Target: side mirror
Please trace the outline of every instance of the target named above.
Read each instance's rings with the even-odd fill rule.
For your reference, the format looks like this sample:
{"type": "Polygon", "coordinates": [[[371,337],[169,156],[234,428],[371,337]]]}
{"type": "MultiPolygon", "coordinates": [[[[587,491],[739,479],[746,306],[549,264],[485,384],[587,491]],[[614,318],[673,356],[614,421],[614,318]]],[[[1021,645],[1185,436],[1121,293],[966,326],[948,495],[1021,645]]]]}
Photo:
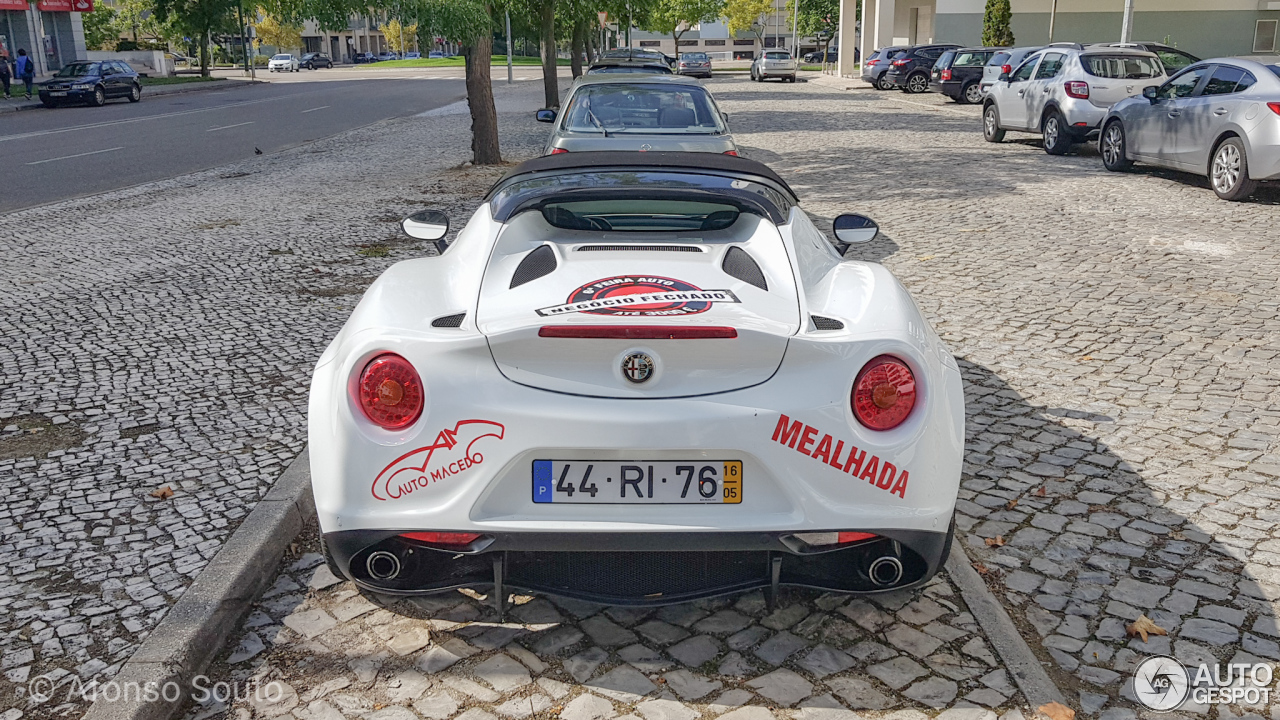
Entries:
{"type": "Polygon", "coordinates": [[[878,232],[878,225],[868,217],[857,214],[843,214],[835,218],[833,225],[834,234],[839,242],[847,244],[858,244],[868,242],[875,238],[878,232]]]}
{"type": "Polygon", "coordinates": [[[435,242],[438,250],[443,253],[445,247],[440,240],[447,234],[449,227],[449,222],[447,217],[443,212],[432,210],[424,210],[411,215],[402,221],[402,229],[409,236],[416,239],[435,242]]]}
{"type": "Polygon", "coordinates": [[[538,122],[551,123],[555,121],[556,117],[556,111],[551,109],[539,109],[536,113],[536,118],[538,122]]]}
{"type": "Polygon", "coordinates": [[[1158,96],[1159,86],[1148,86],[1143,89],[1142,96],[1147,99],[1153,104],[1158,100],[1158,96]]]}
{"type": "Polygon", "coordinates": [[[722,120],[726,123],[728,122],[729,118],[728,114],[724,112],[720,112],[722,120]]]}

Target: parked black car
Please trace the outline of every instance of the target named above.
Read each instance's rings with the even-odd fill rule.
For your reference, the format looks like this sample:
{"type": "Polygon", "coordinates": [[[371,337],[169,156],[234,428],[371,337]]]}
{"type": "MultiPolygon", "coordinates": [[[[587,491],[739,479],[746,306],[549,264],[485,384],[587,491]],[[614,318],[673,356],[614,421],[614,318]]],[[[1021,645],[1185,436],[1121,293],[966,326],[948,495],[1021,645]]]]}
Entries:
{"type": "Polygon", "coordinates": [[[941,55],[932,68],[929,89],[943,94],[960,103],[967,104],[980,103],[983,97],[983,91],[980,85],[984,66],[995,53],[1005,48],[989,47],[948,50],[941,55]]]}
{"type": "Polygon", "coordinates": [[[826,58],[824,62],[823,58],[823,52],[820,50],[808,53],[803,56],[804,62],[811,63],[820,63],[825,62],[832,63],[837,62],[838,58],[838,50],[830,49],[826,53],[826,58]]]}
{"type": "Polygon", "coordinates": [[[300,67],[312,70],[319,68],[332,68],[333,64],[332,59],[325,53],[316,52],[314,53],[307,53],[302,56],[300,62],[300,67]]]}
{"type": "Polygon", "coordinates": [[[891,61],[903,48],[896,46],[888,46],[875,51],[861,66],[861,79],[873,85],[876,89],[883,90],[893,89],[893,85],[884,83],[884,76],[890,66],[891,61]]]}
{"type": "Polygon", "coordinates": [[[366,63],[373,63],[378,61],[377,56],[370,52],[365,52],[361,53],[358,53],[353,56],[353,63],[357,64],[366,63]]]}
{"type": "Polygon", "coordinates": [[[1157,55],[1165,69],[1166,75],[1172,76],[1182,69],[1194,63],[1202,61],[1199,57],[1163,43],[1155,42],[1132,42],[1128,43],[1100,43],[1096,44],[1111,47],[1130,47],[1151,52],[1157,55]]]}
{"type": "Polygon", "coordinates": [[[928,91],[930,82],[930,73],[933,65],[946,50],[959,49],[960,45],[950,44],[914,45],[896,54],[890,62],[889,67],[882,78],[883,82],[900,88],[909,93],[922,93],[928,91]]]}
{"type": "Polygon", "coordinates": [[[96,106],[103,106],[108,98],[123,97],[134,103],[141,100],[141,86],[139,75],[127,63],[120,61],[76,61],[65,65],[54,74],[53,78],[41,84],[39,88],[39,97],[44,105],[51,108],[64,103],[83,102],[96,106]]]}

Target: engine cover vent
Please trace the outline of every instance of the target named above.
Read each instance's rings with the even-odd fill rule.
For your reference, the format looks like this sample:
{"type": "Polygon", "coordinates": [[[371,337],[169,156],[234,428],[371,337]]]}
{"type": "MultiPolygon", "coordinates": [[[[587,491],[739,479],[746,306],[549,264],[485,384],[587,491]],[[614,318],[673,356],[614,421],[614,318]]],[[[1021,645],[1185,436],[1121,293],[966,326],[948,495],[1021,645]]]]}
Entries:
{"type": "Polygon", "coordinates": [[[438,317],[431,322],[431,327],[442,328],[458,328],[462,323],[467,313],[460,313],[458,314],[438,317]]]}
{"type": "Polygon", "coordinates": [[[836,319],[815,315],[810,315],[816,330],[841,330],[845,328],[844,323],[836,319]]]}
{"type": "Polygon", "coordinates": [[[738,246],[730,247],[724,257],[722,268],[726,274],[766,291],[768,290],[766,279],[758,264],[749,254],[738,246]]]}
{"type": "Polygon", "coordinates": [[[578,247],[575,251],[626,251],[649,252],[703,252],[701,247],[682,245],[586,245],[578,247]]]}
{"type": "Polygon", "coordinates": [[[513,275],[509,288],[512,289],[552,273],[557,267],[556,255],[549,245],[542,245],[529,253],[521,260],[513,275]]]}

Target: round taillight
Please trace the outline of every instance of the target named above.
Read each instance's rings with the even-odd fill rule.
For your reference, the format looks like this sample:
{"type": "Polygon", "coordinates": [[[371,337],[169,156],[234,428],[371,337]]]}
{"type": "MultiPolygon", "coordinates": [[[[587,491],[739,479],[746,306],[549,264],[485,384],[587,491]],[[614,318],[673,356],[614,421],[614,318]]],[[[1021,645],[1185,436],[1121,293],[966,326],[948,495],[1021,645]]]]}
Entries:
{"type": "Polygon", "coordinates": [[[378,356],[368,363],[361,374],[358,393],[363,411],[370,420],[381,427],[391,430],[401,429],[410,425],[420,417],[424,406],[424,393],[422,383],[416,371],[408,361],[399,355],[387,353],[378,356]]]}
{"type": "Polygon", "coordinates": [[[889,430],[901,424],[910,414],[915,404],[916,394],[915,378],[909,367],[899,359],[886,355],[875,357],[865,365],[856,378],[851,395],[851,404],[854,414],[860,423],[873,430],[889,430]]]}

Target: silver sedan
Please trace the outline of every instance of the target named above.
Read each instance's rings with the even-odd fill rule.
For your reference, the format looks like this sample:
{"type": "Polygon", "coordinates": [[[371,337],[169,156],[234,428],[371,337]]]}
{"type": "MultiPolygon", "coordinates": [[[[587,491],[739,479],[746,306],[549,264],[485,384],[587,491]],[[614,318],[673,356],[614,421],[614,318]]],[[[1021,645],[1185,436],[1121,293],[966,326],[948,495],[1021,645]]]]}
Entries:
{"type": "Polygon", "coordinates": [[[537,110],[538,121],[552,123],[553,127],[544,150],[544,155],[572,152],[615,150],[701,152],[739,154],[726,123],[726,117],[719,109],[710,93],[698,81],[676,75],[652,75],[625,73],[584,75],[575,81],[560,112],[549,109],[537,110]]]}
{"type": "Polygon", "coordinates": [[[1103,123],[1098,146],[1107,170],[1124,171],[1137,161],[1208,176],[1216,195],[1225,200],[1243,200],[1252,194],[1259,181],[1280,179],[1280,67],[1237,58],[1218,58],[1192,64],[1161,85],[1146,87],[1142,96],[1125,99],[1112,106],[1103,123]]]}

